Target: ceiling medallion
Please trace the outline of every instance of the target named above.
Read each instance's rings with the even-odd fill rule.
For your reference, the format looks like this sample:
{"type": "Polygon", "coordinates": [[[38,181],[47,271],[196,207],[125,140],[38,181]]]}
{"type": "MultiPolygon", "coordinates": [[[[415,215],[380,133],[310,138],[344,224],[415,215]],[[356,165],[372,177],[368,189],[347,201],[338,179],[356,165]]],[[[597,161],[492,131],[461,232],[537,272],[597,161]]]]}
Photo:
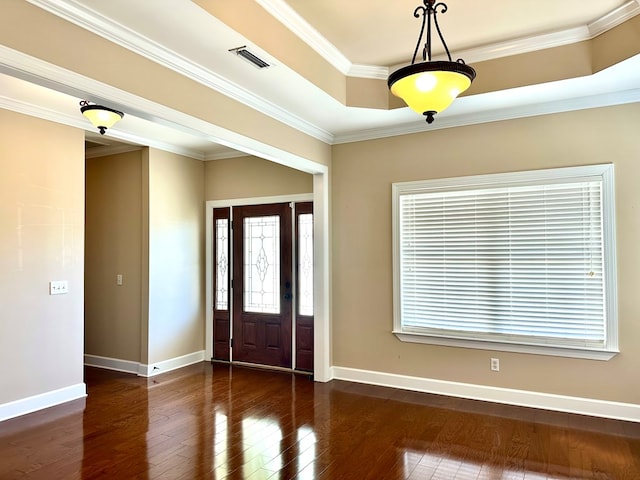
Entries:
{"type": "Polygon", "coordinates": [[[433,0],[423,0],[424,6],[418,6],[414,11],[414,18],[422,18],[422,25],[411,64],[401,68],[390,75],[388,79],[388,85],[390,90],[394,95],[403,99],[409,107],[418,113],[425,115],[427,123],[431,124],[434,120],[434,116],[444,110],[456,99],[458,95],[467,90],[476,76],[475,70],[461,59],[453,61],[439,26],[437,13],[447,13],[447,4],[433,0]],[[431,40],[432,22],[435,27],[439,37],[448,57],[448,61],[432,61],[432,44],[431,40]],[[415,61],[425,30],[427,26],[426,39],[422,52],[422,62],[416,64],[415,61]]]}

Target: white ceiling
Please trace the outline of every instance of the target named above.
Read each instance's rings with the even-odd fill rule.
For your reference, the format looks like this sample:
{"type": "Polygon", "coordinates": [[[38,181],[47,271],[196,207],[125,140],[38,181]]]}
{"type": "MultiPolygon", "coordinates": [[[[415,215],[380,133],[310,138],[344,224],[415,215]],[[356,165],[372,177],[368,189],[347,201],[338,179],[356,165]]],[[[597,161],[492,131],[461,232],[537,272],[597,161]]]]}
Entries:
{"type": "MultiPolygon", "coordinates": [[[[277,56],[264,51],[189,0],[28,0],[36,5],[193,78],[295,128],[331,144],[511,118],[640,101],[640,55],[591,76],[460,98],[429,127],[410,109],[381,110],[346,107],[284,64],[277,56]],[[260,70],[229,53],[228,49],[245,45],[275,66],[260,70]]],[[[441,16],[442,30],[456,59],[463,54],[483,59],[513,50],[514,46],[531,50],[548,44],[550,33],[557,44],[585,40],[637,14],[640,10],[640,0],[602,0],[595,2],[580,0],[526,0],[506,2],[502,0],[449,0],[449,12],[441,16]]],[[[385,77],[395,64],[410,60],[418,33],[418,22],[411,16],[418,0],[317,0],[255,0],[345,73],[356,71],[364,64],[373,77],[385,77]]],[[[205,160],[238,155],[235,151],[217,144],[210,138],[166,122],[161,124],[142,112],[128,112],[126,106],[113,104],[125,111],[125,118],[104,136],[132,144],[153,146],[205,160]]],[[[79,113],[79,98],[37,81],[20,80],[6,70],[0,79],[0,106],[84,128],[91,128],[79,113]]],[[[93,140],[114,144],[92,134],[93,140]]],[[[475,59],[465,57],[468,64],[475,59]]]]}

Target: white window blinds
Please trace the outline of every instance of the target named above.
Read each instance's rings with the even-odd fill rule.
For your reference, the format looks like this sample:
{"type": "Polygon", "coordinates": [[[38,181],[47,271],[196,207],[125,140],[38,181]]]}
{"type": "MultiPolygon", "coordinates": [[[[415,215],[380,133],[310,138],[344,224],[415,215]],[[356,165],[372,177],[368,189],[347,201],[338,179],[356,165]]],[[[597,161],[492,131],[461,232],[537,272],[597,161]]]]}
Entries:
{"type": "Polygon", "coordinates": [[[515,181],[512,174],[507,182],[498,174],[491,183],[484,175],[480,184],[442,188],[442,181],[437,181],[435,187],[426,182],[423,188],[412,183],[408,189],[399,188],[397,195],[397,296],[400,320],[396,326],[401,332],[499,342],[603,350],[608,348],[608,317],[604,238],[603,175],[570,177],[566,175],[568,169],[559,169],[565,174],[558,178],[548,178],[543,181],[515,181]]]}

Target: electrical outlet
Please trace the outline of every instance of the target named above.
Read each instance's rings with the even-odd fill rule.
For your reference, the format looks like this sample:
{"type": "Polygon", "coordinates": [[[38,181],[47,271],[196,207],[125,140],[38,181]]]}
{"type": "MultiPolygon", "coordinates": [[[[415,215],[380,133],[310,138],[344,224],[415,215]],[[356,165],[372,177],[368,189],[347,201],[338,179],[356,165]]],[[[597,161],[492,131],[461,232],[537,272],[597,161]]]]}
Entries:
{"type": "Polygon", "coordinates": [[[123,275],[121,274],[117,274],[116,277],[116,285],[121,286],[123,285],[123,275]]]}
{"type": "Polygon", "coordinates": [[[54,295],[67,294],[68,292],[68,281],[50,281],[49,284],[49,293],[50,295],[54,295]]]}
{"type": "Polygon", "coordinates": [[[493,371],[498,372],[500,369],[500,362],[498,358],[491,358],[490,363],[490,367],[491,371],[493,371]]]}

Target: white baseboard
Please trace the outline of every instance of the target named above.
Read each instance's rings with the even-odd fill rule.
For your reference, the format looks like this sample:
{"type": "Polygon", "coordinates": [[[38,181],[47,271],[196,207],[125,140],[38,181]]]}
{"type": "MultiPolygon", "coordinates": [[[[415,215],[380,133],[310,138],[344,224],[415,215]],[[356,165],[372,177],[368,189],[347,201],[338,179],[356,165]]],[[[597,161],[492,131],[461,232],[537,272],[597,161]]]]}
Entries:
{"type": "Polygon", "coordinates": [[[148,365],[137,362],[106,357],[85,354],[84,359],[84,365],[135,374],[139,376],[148,377],[153,376],[203,361],[206,353],[202,350],[178,357],[148,365]]]}
{"type": "Polygon", "coordinates": [[[205,350],[195,352],[148,365],[141,364],[137,374],[141,376],[149,377],[164,373],[196,363],[201,362],[205,360],[205,350]]]}
{"type": "Polygon", "coordinates": [[[640,405],[606,401],[594,399],[559,395],[528,391],[454,382],[386,373],[334,366],[331,373],[334,379],[429,393],[476,400],[571,413],[636,422],[640,422],[640,405]]]}
{"type": "Polygon", "coordinates": [[[82,383],[32,396],[3,404],[0,404],[0,421],[6,420],[71,401],[86,397],[86,385],[82,383]]]}
{"type": "Polygon", "coordinates": [[[128,373],[138,374],[139,368],[139,362],[118,359],[94,355],[84,354],[84,365],[128,373]]]}

